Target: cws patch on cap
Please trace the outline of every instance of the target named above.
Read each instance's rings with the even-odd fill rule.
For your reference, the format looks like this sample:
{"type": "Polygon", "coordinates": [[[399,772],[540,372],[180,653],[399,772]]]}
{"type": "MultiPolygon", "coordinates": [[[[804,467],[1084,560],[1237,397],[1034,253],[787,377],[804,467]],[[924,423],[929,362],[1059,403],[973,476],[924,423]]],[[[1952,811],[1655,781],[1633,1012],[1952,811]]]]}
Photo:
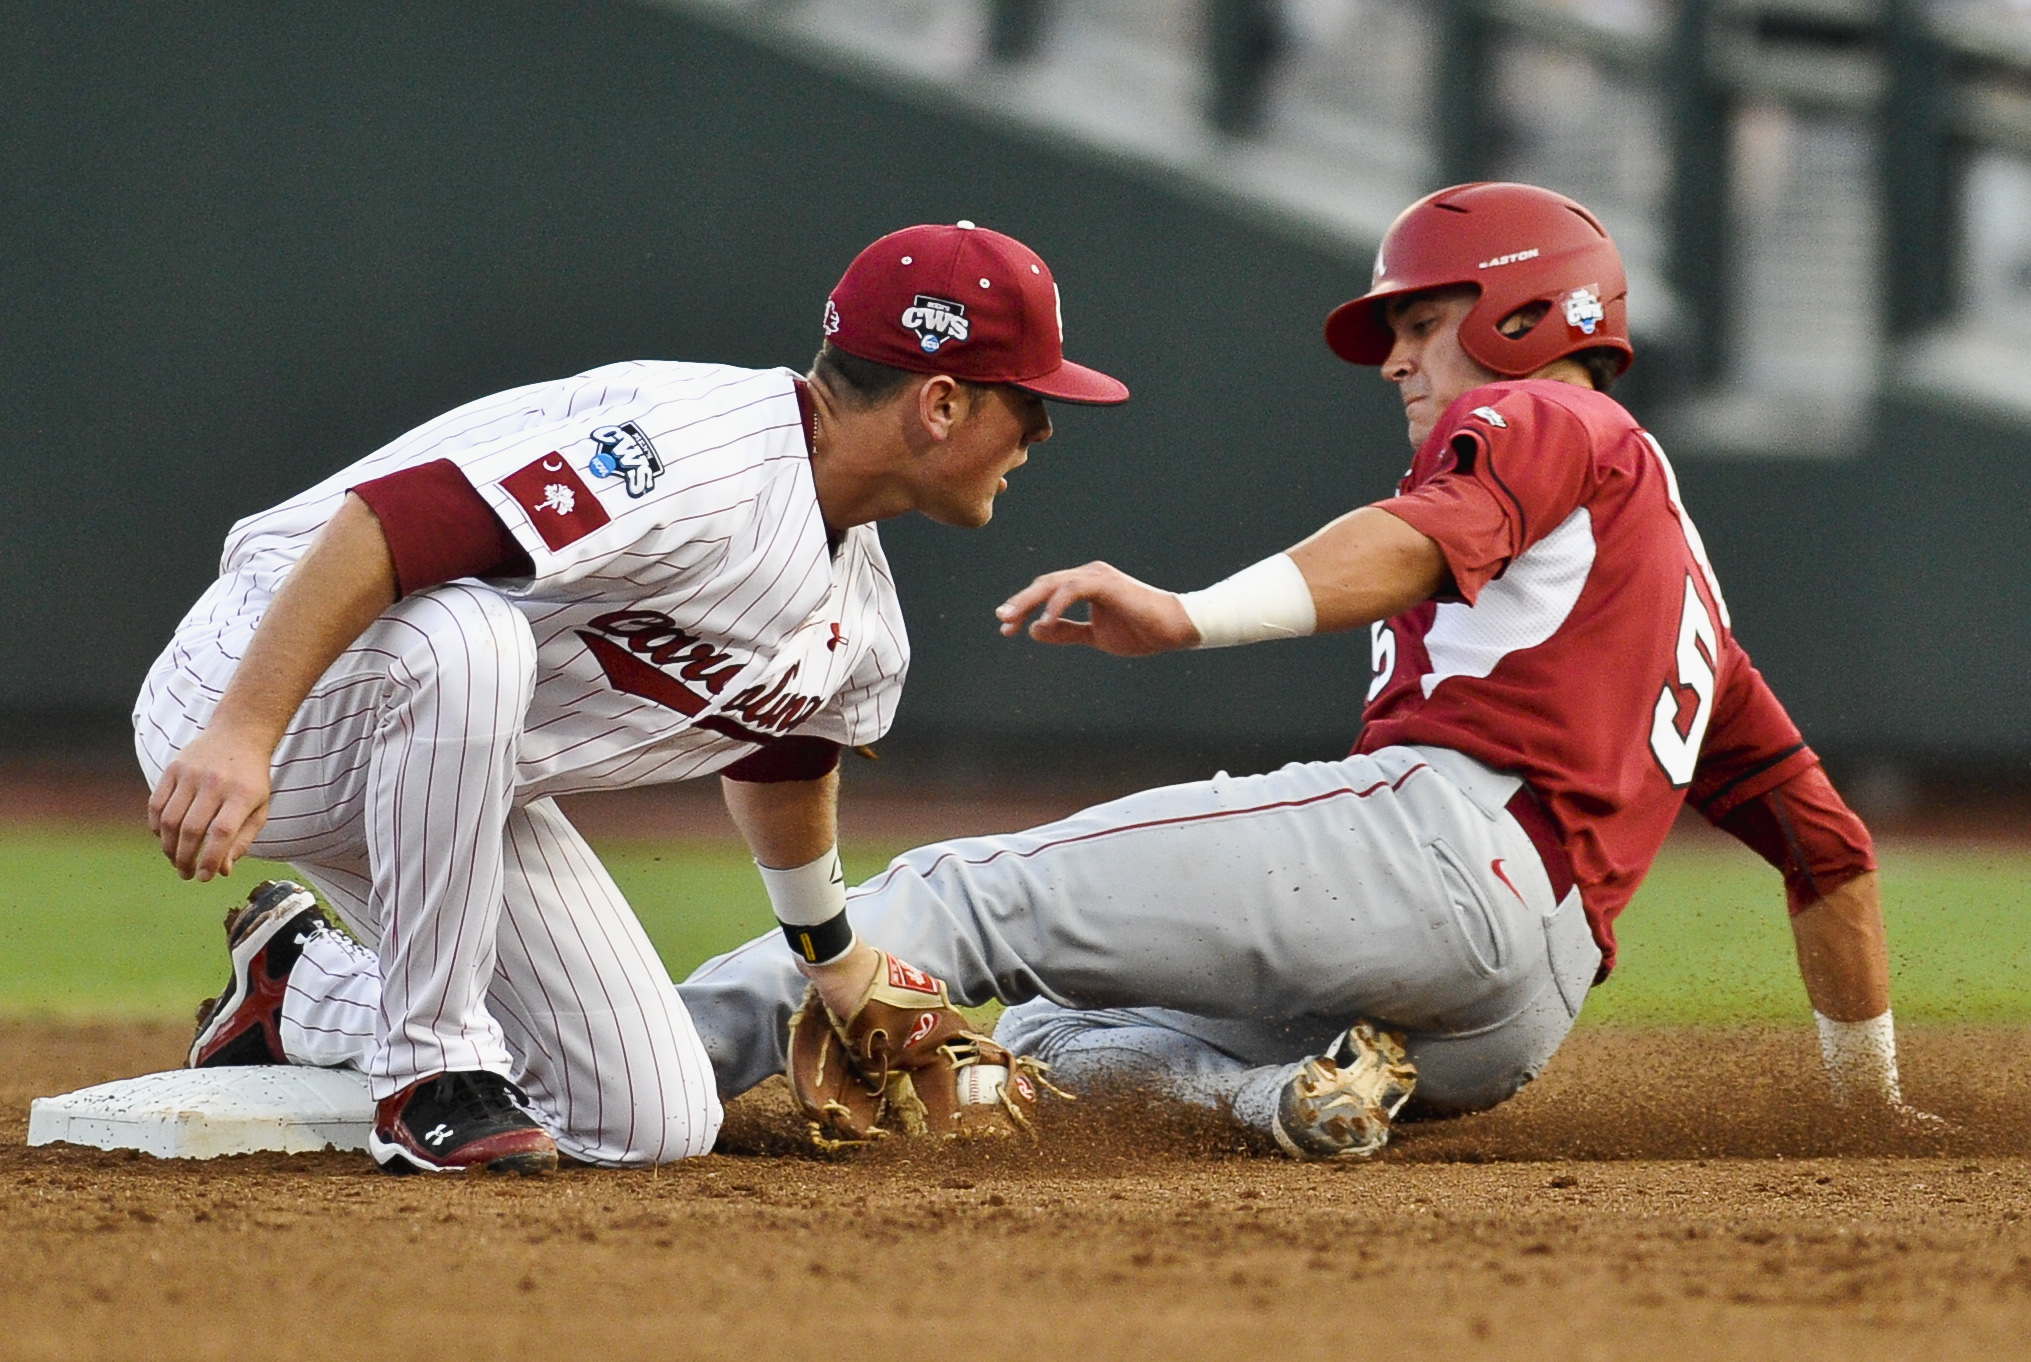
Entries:
{"type": "Polygon", "coordinates": [[[825,337],[839,349],[863,359],[921,373],[940,373],[975,383],[1008,383],[1047,398],[1086,404],[1115,404],[1128,400],[1129,389],[1114,378],[1064,359],[1059,291],[1048,268],[1032,250],[1010,237],[963,221],[955,226],[920,224],[883,237],[857,255],[827,300],[824,317],[825,337]]]}

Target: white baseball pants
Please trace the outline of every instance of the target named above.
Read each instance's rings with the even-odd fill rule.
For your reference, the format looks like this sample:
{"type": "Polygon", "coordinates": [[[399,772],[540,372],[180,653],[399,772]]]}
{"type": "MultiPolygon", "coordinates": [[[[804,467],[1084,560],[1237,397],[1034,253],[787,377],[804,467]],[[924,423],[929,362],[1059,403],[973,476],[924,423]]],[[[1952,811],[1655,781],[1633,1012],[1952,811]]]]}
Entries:
{"type": "MultiPolygon", "coordinates": [[[[252,854],[292,862],[372,951],[349,950],[333,937],[307,953],[292,976],[284,1009],[284,1042],[293,1062],[360,1067],[378,1099],[435,1073],[485,1069],[520,1084],[565,1154],[608,1166],[648,1164],[707,1152],[722,1118],[708,1058],[667,972],[616,885],[551,801],[515,804],[516,751],[535,679],[536,649],[527,620],[505,597],[476,584],[447,584],[397,602],[327,671],[297,714],[275,757],[270,815],[252,854]]],[[[200,600],[149,674],[135,712],[137,751],[150,783],[209,719],[271,596],[272,582],[244,574],[223,578],[200,600]]]]}
{"type": "MultiPolygon", "coordinates": [[[[1494,1106],[1535,1076],[1571,1028],[1599,960],[1576,892],[1556,901],[1537,851],[1505,806],[1520,782],[1447,750],[1397,747],[1374,754],[1145,791],[1026,832],[941,843],[906,853],[848,897],[852,921],[862,938],[946,980],[958,1003],[1015,1003],[997,1032],[1013,1049],[1047,1060],[1076,1082],[1119,1075],[1194,1101],[1229,1105],[1245,1122],[1266,1128],[1278,1088],[1297,1065],[1358,1019],[1404,1031],[1421,1079],[1413,1103],[1433,1116],[1494,1106]]],[[[724,1094],[738,1093],[782,1066],[785,1024],[804,988],[786,946],[766,936],[703,965],[679,989],[699,1020],[724,1094]]]]}

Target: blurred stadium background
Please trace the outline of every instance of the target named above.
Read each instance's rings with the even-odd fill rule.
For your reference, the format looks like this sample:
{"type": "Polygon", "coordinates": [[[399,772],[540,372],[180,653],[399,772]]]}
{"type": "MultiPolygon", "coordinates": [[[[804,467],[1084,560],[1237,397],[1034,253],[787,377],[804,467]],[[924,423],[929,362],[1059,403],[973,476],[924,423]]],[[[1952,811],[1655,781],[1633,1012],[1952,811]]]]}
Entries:
{"type": "Polygon", "coordinates": [[[2024,792],[2031,769],[2031,331],[2031,4],[1997,0],[545,0],[66,5],[0,2],[0,232],[7,313],[0,335],[0,640],[0,750],[16,763],[126,763],[125,713],[143,670],[212,573],[226,527],[444,408],[492,390],[625,357],[806,365],[828,285],[865,241],[910,221],[970,218],[1029,240],[1058,270],[1073,352],[1127,379],[1137,398],[1121,411],[1070,410],[981,535],[902,521],[887,529],[917,652],[887,777],[963,782],[1058,771],[1133,779],[1344,751],[1368,676],[1363,637],[1126,664],[1001,641],[988,611],[1036,571],[1100,555],[1167,584],[1196,587],[1293,540],[1335,510],[1387,494],[1405,460],[1400,417],[1380,380],[1334,362],[1318,339],[1324,312],[1363,287],[1379,233],[1410,198],[1466,178],[1526,178],[1573,194],[1600,211],[1630,260],[1640,359],[1622,394],[1671,449],[1732,601],[1738,631],[1814,742],[1871,812],[2024,792]]]}

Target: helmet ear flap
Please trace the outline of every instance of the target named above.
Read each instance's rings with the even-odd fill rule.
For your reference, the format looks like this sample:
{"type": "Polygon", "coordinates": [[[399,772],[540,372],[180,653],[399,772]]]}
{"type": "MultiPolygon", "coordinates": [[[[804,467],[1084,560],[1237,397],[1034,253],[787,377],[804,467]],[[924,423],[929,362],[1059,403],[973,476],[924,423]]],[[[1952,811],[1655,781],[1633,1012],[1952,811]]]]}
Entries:
{"type": "Polygon", "coordinates": [[[1495,352],[1478,358],[1487,367],[1510,377],[1526,374],[1541,366],[1536,356],[1546,349],[1548,334],[1540,336],[1533,345],[1531,338],[1547,320],[1553,311],[1552,299],[1540,297],[1523,302],[1492,321],[1492,334],[1483,344],[1492,344],[1495,352]]]}
{"type": "Polygon", "coordinates": [[[1461,345],[1481,365],[1508,378],[1522,378],[1566,356],[1588,349],[1613,350],[1622,357],[1617,373],[1625,371],[1633,354],[1626,331],[1626,285],[1610,293],[1592,283],[1572,289],[1561,286],[1549,296],[1542,293],[1488,300],[1494,305],[1462,322],[1461,345]]]}
{"type": "Polygon", "coordinates": [[[1516,308],[1496,323],[1496,331],[1509,340],[1521,340],[1537,327],[1549,312],[1551,305],[1549,299],[1538,299],[1516,308]]]}

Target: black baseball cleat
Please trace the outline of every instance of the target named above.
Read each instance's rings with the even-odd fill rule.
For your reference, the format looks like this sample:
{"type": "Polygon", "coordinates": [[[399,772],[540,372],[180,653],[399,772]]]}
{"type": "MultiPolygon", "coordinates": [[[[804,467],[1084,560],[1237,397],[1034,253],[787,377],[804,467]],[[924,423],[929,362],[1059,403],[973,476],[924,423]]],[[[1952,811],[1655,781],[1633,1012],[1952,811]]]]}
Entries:
{"type": "Polygon", "coordinates": [[[538,1174],[554,1171],[559,1161],[555,1141],[528,1115],[526,1095],[505,1077],[484,1071],[460,1071],[425,1078],[378,1102],[368,1150],[383,1170],[394,1173],[461,1171],[481,1167],[490,1171],[538,1174]]]}
{"type": "Polygon", "coordinates": [[[233,972],[222,994],[198,1005],[196,1034],[187,1056],[187,1068],[288,1064],[280,1036],[281,1007],[289,976],[311,935],[332,929],[310,890],[291,880],[271,880],[257,885],[247,901],[228,913],[225,924],[233,972]]]}

